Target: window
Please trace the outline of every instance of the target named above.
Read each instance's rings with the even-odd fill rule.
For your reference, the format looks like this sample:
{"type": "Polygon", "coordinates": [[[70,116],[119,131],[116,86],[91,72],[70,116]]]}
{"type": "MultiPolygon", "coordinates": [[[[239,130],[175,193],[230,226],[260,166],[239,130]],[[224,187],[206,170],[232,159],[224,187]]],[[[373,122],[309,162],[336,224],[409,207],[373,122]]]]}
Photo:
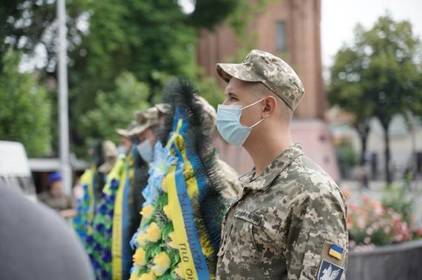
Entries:
{"type": "Polygon", "coordinates": [[[285,29],[285,23],[282,21],[278,21],[276,24],[276,50],[279,51],[286,51],[287,47],[285,29]]]}

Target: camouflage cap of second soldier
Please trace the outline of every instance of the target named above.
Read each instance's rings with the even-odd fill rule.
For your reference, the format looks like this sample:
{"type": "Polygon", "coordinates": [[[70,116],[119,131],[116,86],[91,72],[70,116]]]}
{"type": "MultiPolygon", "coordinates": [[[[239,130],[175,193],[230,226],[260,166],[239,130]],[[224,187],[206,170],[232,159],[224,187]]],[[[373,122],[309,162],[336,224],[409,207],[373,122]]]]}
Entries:
{"type": "Polygon", "coordinates": [[[299,104],[304,94],[304,88],[302,82],[294,70],[284,61],[280,58],[270,53],[259,50],[252,50],[240,64],[217,63],[217,72],[221,78],[227,82],[233,77],[243,81],[252,82],[261,82],[269,89],[284,101],[290,109],[295,110],[299,104]]]}
{"type": "Polygon", "coordinates": [[[136,121],[132,121],[127,128],[120,128],[116,129],[116,132],[119,136],[124,137],[131,137],[130,132],[131,130],[137,126],[137,125],[136,121]]]}
{"type": "Polygon", "coordinates": [[[169,113],[171,108],[169,104],[161,103],[153,106],[143,111],[135,112],[135,119],[136,123],[133,128],[128,131],[130,136],[133,136],[141,133],[149,128],[160,124],[160,117],[169,113]]]}

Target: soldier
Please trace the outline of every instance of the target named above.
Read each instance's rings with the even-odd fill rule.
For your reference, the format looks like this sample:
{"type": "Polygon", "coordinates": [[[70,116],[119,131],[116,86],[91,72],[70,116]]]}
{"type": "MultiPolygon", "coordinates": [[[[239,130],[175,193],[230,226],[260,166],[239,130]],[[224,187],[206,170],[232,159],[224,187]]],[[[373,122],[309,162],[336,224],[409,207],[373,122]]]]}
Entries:
{"type": "Polygon", "coordinates": [[[303,154],[301,146],[292,143],[290,129],[293,114],[304,94],[304,90],[301,80],[290,66],[280,58],[261,50],[252,50],[241,64],[217,64],[217,73],[228,83],[225,89],[225,102],[217,108],[217,129],[227,142],[244,147],[252,158],[255,166],[253,170],[241,177],[242,189],[238,197],[228,210],[223,221],[222,237],[220,249],[218,253],[217,279],[343,279],[347,253],[348,237],[346,226],[346,212],[344,200],[337,185],[323,170],[303,154]]]}
{"type": "Polygon", "coordinates": [[[117,148],[119,156],[120,155],[122,155],[127,156],[130,151],[132,146],[132,142],[131,140],[129,131],[131,131],[136,125],[136,121],[132,121],[129,125],[127,129],[121,129],[123,128],[116,129],[117,134],[120,136],[119,146],[117,148]]]}
{"type": "Polygon", "coordinates": [[[170,109],[170,105],[161,103],[141,112],[137,112],[135,116],[137,125],[128,133],[135,137],[134,142],[138,143],[136,147],[141,157],[145,162],[149,163],[153,161],[154,149],[154,145],[159,139],[159,130],[162,126],[164,121],[164,116],[169,113],[170,109]]]}
{"type": "Polygon", "coordinates": [[[58,172],[54,172],[48,175],[48,181],[49,187],[48,191],[41,193],[38,198],[42,202],[51,208],[59,212],[62,217],[66,218],[70,218],[75,214],[73,208],[73,202],[71,197],[65,194],[61,174],[58,172]]]}
{"type": "Polygon", "coordinates": [[[103,164],[99,166],[98,170],[105,175],[107,175],[111,170],[114,165],[115,164],[118,157],[118,153],[117,149],[115,145],[112,141],[108,140],[107,140],[102,143],[104,162],[103,164]]]}

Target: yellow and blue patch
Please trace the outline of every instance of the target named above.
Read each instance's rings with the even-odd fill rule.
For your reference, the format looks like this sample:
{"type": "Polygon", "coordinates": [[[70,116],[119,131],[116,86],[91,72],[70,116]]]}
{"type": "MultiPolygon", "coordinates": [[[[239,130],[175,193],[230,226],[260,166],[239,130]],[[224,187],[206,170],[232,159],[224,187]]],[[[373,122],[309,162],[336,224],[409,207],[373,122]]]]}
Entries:
{"type": "Polygon", "coordinates": [[[338,260],[342,260],[343,256],[344,249],[341,247],[335,244],[331,244],[329,248],[328,255],[338,260]]]}

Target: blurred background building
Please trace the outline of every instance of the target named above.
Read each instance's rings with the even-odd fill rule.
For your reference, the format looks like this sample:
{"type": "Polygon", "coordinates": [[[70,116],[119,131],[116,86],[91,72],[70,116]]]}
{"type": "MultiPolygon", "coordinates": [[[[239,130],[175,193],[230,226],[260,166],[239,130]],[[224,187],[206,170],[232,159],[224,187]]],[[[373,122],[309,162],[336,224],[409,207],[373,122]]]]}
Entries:
{"type": "MultiPolygon", "coordinates": [[[[321,46],[320,24],[321,20],[321,0],[285,0],[283,1],[273,1],[261,11],[257,11],[253,19],[247,27],[247,32],[252,43],[239,37],[228,24],[219,26],[214,31],[200,30],[197,55],[198,62],[205,70],[208,75],[220,80],[220,85],[224,88],[224,82],[219,79],[215,70],[215,65],[219,62],[238,61],[242,58],[237,56],[243,48],[246,54],[252,47],[270,52],[283,58],[295,69],[303,81],[305,89],[305,96],[296,113],[293,129],[293,136],[295,141],[303,145],[305,153],[326,169],[335,179],[340,179],[330,135],[324,117],[327,106],[322,77],[321,46]]],[[[253,166],[245,150],[226,145],[219,138],[217,142],[222,158],[230,164],[242,174],[253,166]]]]}

